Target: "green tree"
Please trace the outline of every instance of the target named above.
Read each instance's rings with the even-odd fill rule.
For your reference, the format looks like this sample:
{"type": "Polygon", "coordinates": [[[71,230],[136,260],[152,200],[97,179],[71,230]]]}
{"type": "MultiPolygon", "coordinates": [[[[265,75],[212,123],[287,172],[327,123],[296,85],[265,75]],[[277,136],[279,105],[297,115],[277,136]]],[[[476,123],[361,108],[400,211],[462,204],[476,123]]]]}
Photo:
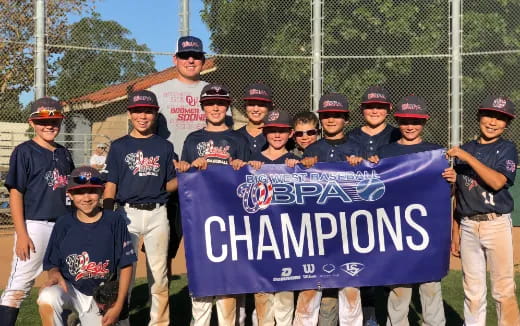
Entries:
{"type": "Polygon", "coordinates": [[[66,40],[66,44],[81,47],[81,49],[65,49],[63,56],[56,61],[57,75],[56,83],[51,89],[51,93],[61,99],[65,100],[96,91],[110,85],[121,83],[155,72],[155,63],[151,54],[142,52],[150,51],[147,46],[138,44],[136,40],[131,38],[129,30],[114,21],[105,21],[100,19],[97,13],[91,17],[83,18],[78,22],[71,25],[66,40]]]}
{"type": "MultiPolygon", "coordinates": [[[[16,1],[0,1],[0,58],[0,119],[10,121],[23,121],[19,111],[22,107],[18,100],[20,92],[29,91],[33,83],[34,77],[33,62],[34,4],[34,0],[20,0],[16,1]]],[[[94,0],[47,0],[46,4],[47,18],[47,43],[62,44],[67,28],[69,13],[79,14],[90,8],[94,0]]]]}
{"type": "MultiPolygon", "coordinates": [[[[333,0],[324,2],[323,35],[323,91],[337,91],[346,94],[355,109],[363,92],[370,84],[380,84],[388,88],[396,101],[412,92],[424,97],[432,109],[434,117],[426,131],[435,134],[429,139],[446,143],[449,87],[449,64],[450,2],[446,0],[374,0],[370,1],[352,0],[333,0]],[[347,60],[337,56],[354,56],[347,60]]],[[[218,54],[278,56],[306,56],[310,59],[255,59],[231,57],[219,58],[219,77],[224,83],[228,80],[239,88],[256,79],[264,80],[272,85],[276,96],[280,92],[292,97],[296,93],[300,103],[280,97],[284,107],[296,111],[309,108],[310,79],[311,31],[311,0],[268,1],[246,0],[236,1],[204,0],[203,19],[211,32],[212,49],[218,54]]],[[[469,53],[463,57],[463,86],[465,111],[473,111],[481,100],[490,92],[507,94],[520,104],[519,58],[518,53],[486,55],[473,55],[476,51],[517,50],[520,46],[520,2],[510,0],[464,1],[463,16],[463,52],[469,53]]],[[[474,120],[474,112],[465,115],[474,120]]],[[[474,125],[473,120],[467,120],[466,125],[474,125]]],[[[359,114],[353,114],[354,120],[361,118],[359,114]]]]}

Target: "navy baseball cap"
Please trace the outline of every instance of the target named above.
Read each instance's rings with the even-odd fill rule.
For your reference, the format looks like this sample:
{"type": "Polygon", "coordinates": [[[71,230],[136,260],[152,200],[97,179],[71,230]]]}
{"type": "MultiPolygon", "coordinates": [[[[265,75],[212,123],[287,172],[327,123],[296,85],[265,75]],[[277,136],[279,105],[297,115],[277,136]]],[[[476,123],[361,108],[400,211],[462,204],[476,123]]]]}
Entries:
{"type": "Polygon", "coordinates": [[[349,111],[348,106],[348,102],[347,98],[343,95],[338,93],[331,93],[322,95],[319,102],[319,106],[318,113],[331,112],[337,112],[348,113],[349,111]]]}
{"type": "Polygon", "coordinates": [[[158,103],[156,96],[153,92],[146,90],[141,90],[130,93],[128,97],[128,101],[127,110],[131,110],[131,109],[140,107],[160,109],[158,103]]]}
{"type": "Polygon", "coordinates": [[[255,100],[267,102],[272,103],[272,91],[270,87],[262,83],[255,83],[250,85],[246,88],[243,100],[255,100]]]}
{"type": "Polygon", "coordinates": [[[68,178],[68,183],[66,189],[67,191],[86,188],[104,188],[104,184],[105,182],[101,175],[97,170],[92,167],[88,166],[83,166],[73,170],[68,178]]]}
{"type": "Polygon", "coordinates": [[[176,53],[189,52],[193,52],[200,53],[204,54],[202,41],[198,38],[193,36],[183,36],[178,39],[176,53]]]}
{"type": "Polygon", "coordinates": [[[362,109],[366,103],[367,104],[375,103],[379,104],[385,104],[390,106],[390,109],[392,106],[389,93],[387,90],[380,86],[370,86],[366,91],[362,97],[361,106],[362,109]]]}
{"type": "Polygon", "coordinates": [[[479,105],[479,111],[493,111],[501,113],[507,116],[512,119],[516,118],[515,113],[515,106],[512,101],[504,96],[489,96],[479,105]]]}
{"type": "Polygon", "coordinates": [[[424,100],[420,97],[414,95],[410,95],[402,99],[397,105],[394,113],[394,117],[403,118],[410,118],[429,119],[428,109],[424,100]]]}
{"type": "Polygon", "coordinates": [[[44,97],[38,99],[31,104],[31,113],[28,120],[54,119],[63,119],[64,117],[61,104],[56,100],[49,97],[44,97]]]}
{"type": "Polygon", "coordinates": [[[226,101],[230,103],[231,99],[229,89],[225,86],[221,84],[209,84],[205,86],[204,87],[201,92],[199,101],[202,103],[205,101],[210,100],[222,100],[226,101]]]}
{"type": "Polygon", "coordinates": [[[262,127],[260,128],[273,127],[292,128],[292,119],[288,112],[279,110],[273,110],[268,113],[264,119],[264,123],[262,127]]]}

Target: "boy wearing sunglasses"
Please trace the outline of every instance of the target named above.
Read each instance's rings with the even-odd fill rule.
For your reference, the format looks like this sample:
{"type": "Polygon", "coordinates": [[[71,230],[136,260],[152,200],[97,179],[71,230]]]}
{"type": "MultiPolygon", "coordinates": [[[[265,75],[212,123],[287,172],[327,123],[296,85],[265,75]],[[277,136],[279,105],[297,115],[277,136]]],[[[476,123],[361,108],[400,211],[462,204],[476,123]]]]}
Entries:
{"type": "MultiPolygon", "coordinates": [[[[426,123],[429,118],[427,107],[423,99],[417,96],[411,95],[401,100],[397,105],[394,114],[400,129],[402,135],[400,139],[393,143],[381,146],[377,151],[377,154],[369,158],[371,162],[378,163],[380,159],[402,155],[434,150],[442,148],[442,146],[435,144],[423,141],[422,136],[423,130],[426,123]]],[[[446,325],[443,303],[440,280],[431,280],[431,281],[418,284],[422,309],[423,321],[424,325],[446,325]]],[[[392,286],[388,299],[387,308],[388,314],[387,325],[409,325],[408,317],[409,307],[411,301],[413,284],[400,285],[392,286]]],[[[454,183],[456,178],[456,174],[453,168],[447,168],[443,171],[442,176],[447,182],[454,183]]]]}
{"type": "Polygon", "coordinates": [[[67,193],[75,207],[74,211],[61,217],[54,228],[44,258],[43,269],[47,271],[48,279],[37,300],[43,326],[52,325],[64,325],[62,315],[63,309],[71,309],[77,312],[81,325],[111,325],[119,321],[119,325],[129,325],[128,318],[127,296],[132,276],[132,264],[137,260],[124,218],[115,212],[101,209],[99,203],[104,187],[104,183],[99,172],[91,167],[85,166],[73,170],[68,180],[67,193]],[[110,307],[105,307],[101,314],[93,296],[95,288],[110,279],[114,275],[118,275],[118,290],[116,302],[110,307]]]}
{"type": "Polygon", "coordinates": [[[293,137],[296,146],[291,152],[301,159],[306,148],[318,140],[319,132],[319,121],[315,113],[307,111],[305,112],[300,112],[294,116],[293,125],[294,132],[293,137]]]}
{"type": "Polygon", "coordinates": [[[45,97],[37,100],[31,105],[31,114],[29,118],[29,124],[34,130],[34,138],[19,145],[12,152],[5,184],[9,191],[11,212],[13,222],[15,230],[15,243],[10,277],[0,300],[0,319],[3,325],[15,325],[21,303],[26,298],[34,283],[35,278],[42,272],[42,264],[45,251],[56,220],[67,212],[65,189],[67,182],[67,177],[74,168],[71,155],[67,149],[56,143],[55,139],[59,134],[63,117],[62,108],[59,102],[53,99],[45,97]]]}
{"type": "MultiPolygon", "coordinates": [[[[213,164],[231,165],[237,170],[249,160],[249,145],[246,138],[239,133],[229,128],[225,122],[226,112],[231,102],[230,92],[226,86],[219,84],[210,84],[204,87],[200,95],[201,106],[206,116],[206,127],[192,133],[186,138],[178,168],[179,172],[185,172],[191,167],[202,170],[206,169],[208,165],[213,164]]],[[[192,297],[192,326],[209,326],[210,322],[213,303],[213,297],[192,297]]],[[[236,318],[237,296],[224,296],[217,296],[216,303],[219,325],[231,326],[235,324],[236,318]]]]}
{"type": "MultiPolygon", "coordinates": [[[[353,158],[358,162],[362,152],[360,146],[346,137],[344,131],[349,115],[348,102],[345,96],[337,93],[324,94],[320,99],[318,113],[324,135],[322,139],[312,144],[305,149],[301,163],[308,168],[319,162],[334,162],[347,161],[351,164],[357,163],[349,160],[353,158]]],[[[346,287],[338,290],[339,305],[334,293],[327,293],[336,291],[326,290],[322,299],[322,290],[308,290],[300,292],[295,314],[294,325],[317,325],[319,317],[320,324],[333,325],[338,324],[338,314],[340,325],[348,325],[361,326],[363,321],[359,288],[346,287]]]]}
{"type": "Polygon", "coordinates": [[[116,200],[120,208],[121,212],[127,216],[133,247],[136,252],[140,237],[143,237],[147,252],[148,282],[151,294],[150,325],[160,324],[166,326],[169,322],[169,291],[167,271],[167,263],[169,232],[170,228],[165,205],[168,199],[168,193],[177,190],[177,179],[173,163],[174,157],[174,148],[170,142],[153,133],[152,127],[157,117],[159,107],[154,93],[146,90],[132,92],[128,97],[128,116],[133,127],[129,134],[114,141],[108,154],[107,161],[107,182],[105,187],[103,204],[105,209],[112,209],[116,200]]]}

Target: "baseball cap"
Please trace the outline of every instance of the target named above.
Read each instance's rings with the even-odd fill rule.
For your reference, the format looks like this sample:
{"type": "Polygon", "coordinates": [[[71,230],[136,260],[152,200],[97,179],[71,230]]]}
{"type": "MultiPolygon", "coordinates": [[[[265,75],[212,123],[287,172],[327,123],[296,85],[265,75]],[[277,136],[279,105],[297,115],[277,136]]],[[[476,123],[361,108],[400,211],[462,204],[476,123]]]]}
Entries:
{"type": "Polygon", "coordinates": [[[176,53],[188,52],[192,52],[205,53],[203,50],[203,46],[202,42],[199,38],[192,36],[183,36],[178,39],[176,53]]]}
{"type": "Polygon", "coordinates": [[[370,86],[366,91],[362,97],[361,103],[361,107],[363,108],[365,103],[366,104],[376,103],[381,104],[386,104],[392,106],[389,93],[387,90],[380,86],[370,86]]]}
{"type": "Polygon", "coordinates": [[[264,119],[264,123],[262,127],[261,128],[271,127],[275,127],[292,128],[292,119],[288,112],[280,110],[273,110],[268,112],[268,113],[264,119]]]}
{"type": "Polygon", "coordinates": [[[318,113],[329,112],[339,112],[348,113],[349,111],[348,106],[348,102],[347,98],[343,95],[338,93],[331,93],[322,95],[319,102],[319,106],[318,113]]]}
{"type": "Polygon", "coordinates": [[[199,100],[201,103],[208,100],[223,100],[228,102],[232,102],[231,101],[230,93],[227,87],[221,84],[207,84],[202,90],[200,96],[200,100],[199,100]]]}
{"type": "Polygon", "coordinates": [[[156,96],[153,92],[146,90],[136,91],[131,93],[128,97],[128,103],[127,110],[140,107],[146,107],[159,109],[158,102],[156,96]]]}
{"type": "Polygon", "coordinates": [[[31,113],[28,120],[51,119],[63,119],[64,117],[61,104],[57,101],[49,97],[44,97],[38,99],[31,104],[31,113]]]}
{"type": "Polygon", "coordinates": [[[105,182],[98,171],[92,167],[88,166],[83,166],[73,170],[68,178],[67,191],[78,189],[89,188],[104,188],[104,184],[105,182]]]}
{"type": "Polygon", "coordinates": [[[396,105],[396,109],[394,113],[394,117],[410,118],[429,119],[429,115],[425,101],[420,97],[413,95],[409,95],[404,98],[396,105]]]}
{"type": "Polygon", "coordinates": [[[246,88],[243,100],[255,100],[267,102],[272,103],[272,91],[270,87],[262,83],[255,83],[250,85],[246,88]]]}
{"type": "Polygon", "coordinates": [[[512,101],[504,96],[489,96],[479,105],[479,111],[493,111],[501,113],[511,118],[515,118],[515,106],[512,101]]]}

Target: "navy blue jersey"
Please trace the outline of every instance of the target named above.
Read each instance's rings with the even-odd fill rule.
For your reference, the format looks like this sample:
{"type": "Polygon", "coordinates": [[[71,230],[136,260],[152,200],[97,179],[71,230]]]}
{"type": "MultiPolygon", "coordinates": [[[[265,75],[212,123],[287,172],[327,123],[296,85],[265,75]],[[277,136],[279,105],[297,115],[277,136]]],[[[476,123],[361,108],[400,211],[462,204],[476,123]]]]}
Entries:
{"type": "Polygon", "coordinates": [[[387,124],[384,130],[379,133],[375,135],[371,136],[362,131],[362,128],[360,127],[354,129],[348,133],[348,138],[353,141],[357,142],[365,152],[363,157],[367,158],[376,154],[378,149],[382,146],[388,144],[395,142],[401,138],[401,134],[399,129],[387,124]]]}
{"type": "Polygon", "coordinates": [[[241,134],[248,140],[249,144],[249,148],[251,153],[261,152],[267,148],[267,144],[265,136],[263,133],[261,133],[255,137],[249,134],[245,126],[242,127],[235,131],[241,134]]]}
{"type": "Polygon", "coordinates": [[[201,129],[189,134],[184,143],[181,160],[191,163],[196,159],[204,156],[209,164],[229,164],[231,159],[239,159],[243,161],[248,161],[250,156],[249,145],[246,138],[239,133],[230,129],[223,131],[213,132],[209,132],[204,129],[201,129]]]}
{"type": "Polygon", "coordinates": [[[251,154],[251,158],[250,161],[259,161],[268,164],[285,164],[285,160],[288,159],[294,159],[299,160],[299,156],[298,158],[294,153],[289,152],[274,160],[272,160],[267,157],[260,152],[256,152],[251,154]]]}
{"type": "Polygon", "coordinates": [[[120,203],[166,203],[169,195],[166,191],[166,183],[174,178],[176,174],[173,164],[174,152],[172,143],[156,135],[146,138],[137,138],[127,135],[114,141],[107,156],[107,168],[108,172],[107,181],[117,184],[116,201],[120,203]]]}
{"type": "Polygon", "coordinates": [[[402,145],[397,142],[381,146],[376,154],[377,154],[380,159],[402,155],[417,153],[427,151],[439,149],[444,148],[441,146],[433,143],[423,142],[418,144],[410,145],[402,145]]]}
{"type": "Polygon", "coordinates": [[[137,260],[125,220],[121,215],[116,212],[106,210],[100,219],[94,223],[84,223],[78,220],[75,212],[62,216],[56,224],[53,229],[43,261],[43,270],[48,270],[57,267],[65,279],[81,292],[86,295],[92,296],[94,288],[108,279],[111,274],[115,274],[119,268],[130,265],[137,260]]]}
{"type": "Polygon", "coordinates": [[[514,204],[512,197],[508,190],[514,183],[518,161],[517,151],[514,143],[503,139],[500,139],[495,142],[488,144],[480,144],[476,141],[471,141],[460,147],[472,155],[485,165],[494,170],[504,175],[507,179],[507,183],[502,189],[495,191],[483,182],[481,179],[469,165],[463,161],[456,160],[455,165],[455,169],[457,173],[457,194],[456,192],[457,203],[456,212],[459,217],[488,213],[499,213],[504,214],[509,213],[513,210],[514,204]]]}
{"type": "Polygon", "coordinates": [[[9,169],[6,179],[5,184],[8,190],[15,189],[23,194],[24,216],[26,220],[52,220],[67,213],[65,188],[67,184],[67,177],[74,168],[74,166],[70,152],[59,144],[53,152],[39,145],[34,140],[29,140],[17,146],[12,153],[10,158],[9,169]]]}
{"type": "Polygon", "coordinates": [[[312,157],[317,156],[319,162],[331,162],[346,161],[346,156],[349,156],[353,155],[357,156],[361,156],[363,152],[359,144],[350,140],[351,139],[344,138],[339,140],[335,140],[321,139],[307,147],[304,152],[303,157],[312,157]]]}

